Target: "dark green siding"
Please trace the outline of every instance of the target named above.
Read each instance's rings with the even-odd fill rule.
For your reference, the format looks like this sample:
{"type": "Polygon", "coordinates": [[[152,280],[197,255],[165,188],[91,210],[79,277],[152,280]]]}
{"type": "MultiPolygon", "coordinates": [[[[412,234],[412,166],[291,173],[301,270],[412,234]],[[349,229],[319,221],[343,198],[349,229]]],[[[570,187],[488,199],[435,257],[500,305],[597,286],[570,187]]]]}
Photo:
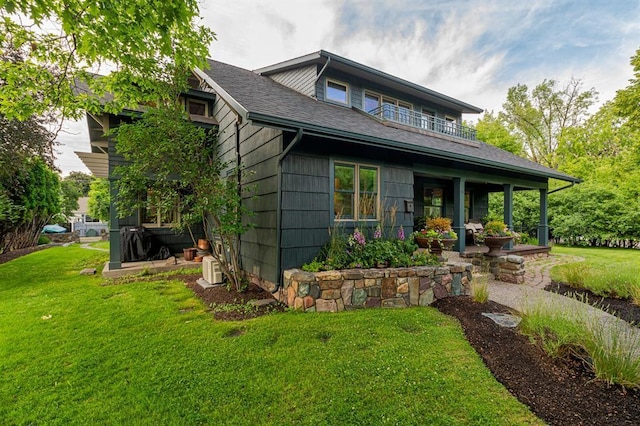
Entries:
{"type": "Polygon", "coordinates": [[[298,267],[314,258],[320,249],[328,239],[328,229],[330,225],[329,176],[329,157],[290,153],[284,160],[282,166],[282,265],[283,269],[298,267]]]}
{"type": "Polygon", "coordinates": [[[315,85],[314,85],[317,74],[317,65],[309,65],[311,66],[302,67],[270,75],[269,77],[278,82],[299,92],[308,96],[315,96],[315,85]]]}
{"type": "Polygon", "coordinates": [[[239,126],[240,136],[240,152],[242,165],[245,171],[242,182],[243,190],[243,205],[253,212],[253,216],[246,219],[255,225],[242,236],[240,252],[243,269],[264,279],[273,282],[278,282],[276,263],[277,234],[276,230],[277,194],[278,183],[277,178],[277,168],[278,156],[282,150],[282,132],[278,130],[254,126],[246,123],[239,126]]]}

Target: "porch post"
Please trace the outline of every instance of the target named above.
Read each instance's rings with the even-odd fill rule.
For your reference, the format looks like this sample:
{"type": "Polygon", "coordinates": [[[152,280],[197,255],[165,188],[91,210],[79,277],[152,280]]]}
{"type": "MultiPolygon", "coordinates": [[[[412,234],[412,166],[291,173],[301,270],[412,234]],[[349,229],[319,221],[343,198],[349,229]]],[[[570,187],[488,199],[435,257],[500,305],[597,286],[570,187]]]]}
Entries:
{"type": "Polygon", "coordinates": [[[118,217],[116,207],[116,200],[118,195],[118,191],[115,178],[109,178],[110,195],[109,216],[109,239],[110,243],[109,256],[109,270],[121,269],[121,241],[118,217]]]}
{"type": "MultiPolygon", "coordinates": [[[[504,221],[508,228],[508,229],[513,231],[513,188],[513,184],[504,184],[504,221]]],[[[506,246],[507,249],[513,249],[513,240],[511,240],[506,246]]]]}
{"type": "Polygon", "coordinates": [[[544,188],[539,190],[540,194],[540,221],[538,227],[538,240],[539,246],[548,246],[548,237],[549,233],[548,218],[548,213],[547,209],[548,205],[548,188],[544,188]]]}
{"type": "Polygon", "coordinates": [[[465,237],[464,214],[465,178],[455,177],[457,178],[453,178],[454,188],[454,207],[453,228],[454,232],[458,235],[458,239],[455,244],[455,250],[463,254],[465,250],[465,237]]]}

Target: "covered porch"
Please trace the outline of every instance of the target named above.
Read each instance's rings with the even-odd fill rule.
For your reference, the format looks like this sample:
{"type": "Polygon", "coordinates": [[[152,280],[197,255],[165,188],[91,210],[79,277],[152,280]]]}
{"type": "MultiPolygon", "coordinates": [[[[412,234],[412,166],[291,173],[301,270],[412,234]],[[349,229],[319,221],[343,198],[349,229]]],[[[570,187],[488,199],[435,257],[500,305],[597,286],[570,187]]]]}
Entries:
{"type": "Polygon", "coordinates": [[[421,222],[425,218],[438,216],[447,217],[452,220],[453,229],[458,236],[454,250],[460,253],[478,253],[488,248],[481,246],[477,246],[467,238],[465,225],[469,223],[479,223],[489,213],[489,194],[499,192],[504,195],[502,219],[510,230],[514,230],[513,210],[514,191],[537,191],[539,201],[539,220],[536,234],[538,245],[515,245],[511,242],[503,248],[506,253],[522,255],[548,252],[549,232],[547,207],[548,203],[548,179],[536,176],[519,176],[509,172],[503,172],[499,174],[491,174],[474,170],[466,170],[462,167],[438,167],[414,164],[414,227],[419,227],[421,222]]]}

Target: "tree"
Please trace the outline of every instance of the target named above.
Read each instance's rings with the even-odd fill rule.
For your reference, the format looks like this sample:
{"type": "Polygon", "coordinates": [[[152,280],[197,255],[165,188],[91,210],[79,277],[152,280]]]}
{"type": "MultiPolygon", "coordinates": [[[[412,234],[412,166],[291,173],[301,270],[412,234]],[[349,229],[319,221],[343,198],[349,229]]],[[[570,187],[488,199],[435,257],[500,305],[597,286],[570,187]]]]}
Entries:
{"type": "Polygon", "coordinates": [[[554,80],[545,80],[534,88],[530,94],[528,87],[522,83],[508,89],[507,99],[503,106],[504,112],[501,116],[513,130],[518,138],[523,143],[524,151],[531,160],[549,167],[556,168],[558,164],[556,152],[566,130],[581,124],[587,115],[588,109],[596,100],[597,92],[592,88],[583,92],[581,80],[572,79],[563,87],[558,89],[558,82],[554,80]]]}
{"type": "Polygon", "coordinates": [[[141,208],[154,208],[162,215],[178,207],[180,218],[179,231],[191,230],[191,226],[201,223],[210,241],[218,241],[224,246],[221,254],[214,250],[212,254],[218,262],[230,285],[239,291],[244,288],[239,258],[239,236],[251,226],[245,219],[251,214],[241,203],[242,197],[238,190],[237,174],[230,164],[221,161],[218,155],[215,131],[208,131],[189,122],[183,108],[178,103],[162,108],[151,108],[137,121],[130,124],[123,124],[114,130],[117,150],[129,163],[118,167],[115,172],[118,177],[118,213],[121,217],[129,215],[141,208]]]}
{"type": "Polygon", "coordinates": [[[68,176],[63,179],[63,181],[68,182],[74,186],[75,186],[80,197],[87,197],[89,193],[91,183],[96,179],[94,176],[81,172],[75,171],[71,171],[68,176]]]}
{"type": "Polygon", "coordinates": [[[78,117],[84,111],[103,111],[117,113],[124,107],[147,101],[155,102],[168,96],[178,80],[183,80],[185,71],[205,66],[209,43],[215,38],[212,31],[196,23],[199,13],[198,2],[192,0],[150,1],[111,0],[107,1],[83,0],[7,0],[0,2],[0,114],[10,119],[17,118],[22,120],[53,111],[65,117],[78,117]],[[114,71],[101,78],[96,78],[93,73],[110,69],[114,71]]]}
{"type": "Polygon", "coordinates": [[[630,62],[634,71],[634,78],[629,80],[630,84],[626,88],[618,91],[615,98],[615,104],[618,109],[621,116],[627,118],[629,121],[631,126],[639,130],[640,127],[640,108],[637,107],[640,105],[640,49],[638,49],[630,62]]]}
{"type": "Polygon", "coordinates": [[[88,197],[89,195],[88,206],[90,216],[104,222],[108,222],[110,218],[109,216],[110,212],[110,195],[109,180],[102,178],[96,178],[91,182],[88,197]]]}
{"type": "Polygon", "coordinates": [[[499,148],[517,155],[522,155],[522,144],[508,127],[500,113],[495,117],[492,111],[490,112],[485,112],[476,124],[477,138],[482,141],[499,148]]]}
{"type": "Polygon", "coordinates": [[[48,223],[51,217],[59,211],[59,181],[57,173],[53,170],[39,157],[35,157],[26,162],[26,165],[12,176],[2,182],[0,206],[5,211],[0,214],[0,253],[35,245],[43,226],[48,223]]]}

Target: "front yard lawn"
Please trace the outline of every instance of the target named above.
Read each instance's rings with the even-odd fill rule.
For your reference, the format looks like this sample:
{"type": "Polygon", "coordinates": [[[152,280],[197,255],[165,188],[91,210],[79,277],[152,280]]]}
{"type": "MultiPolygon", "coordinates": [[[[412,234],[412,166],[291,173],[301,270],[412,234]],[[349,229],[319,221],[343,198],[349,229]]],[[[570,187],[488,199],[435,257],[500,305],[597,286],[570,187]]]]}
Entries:
{"type": "Polygon", "coordinates": [[[392,310],[361,310],[338,314],[280,313],[242,322],[217,322],[184,283],[167,278],[113,285],[98,276],[79,276],[81,268],[101,265],[107,254],[74,246],[50,248],[0,265],[0,421],[5,424],[97,424],[293,424],[542,424],[495,379],[465,339],[457,322],[431,308],[392,310]]]}

